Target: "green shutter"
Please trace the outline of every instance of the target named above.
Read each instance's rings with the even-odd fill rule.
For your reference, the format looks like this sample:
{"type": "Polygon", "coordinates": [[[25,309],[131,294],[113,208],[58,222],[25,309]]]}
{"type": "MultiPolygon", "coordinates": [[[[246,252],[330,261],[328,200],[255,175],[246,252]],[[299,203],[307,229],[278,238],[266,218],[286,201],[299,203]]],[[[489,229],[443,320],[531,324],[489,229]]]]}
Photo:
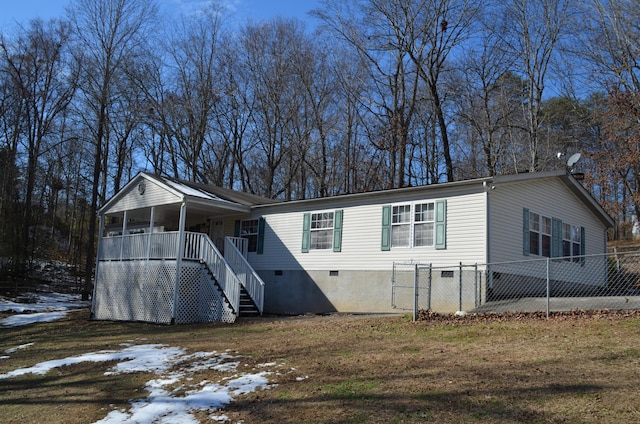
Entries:
{"type": "Polygon", "coordinates": [[[563,237],[562,234],[562,220],[556,218],[552,218],[552,250],[551,257],[560,257],[563,255],[562,244],[563,237]]]}
{"type": "Polygon", "coordinates": [[[529,220],[529,209],[524,207],[523,212],[523,256],[529,256],[530,252],[530,243],[529,220]]]}
{"type": "Polygon", "coordinates": [[[334,213],[334,222],[333,245],[333,252],[341,252],[342,227],[343,219],[343,210],[336,210],[334,213]]]}
{"type": "Polygon", "coordinates": [[[234,231],[234,237],[240,237],[241,220],[236,220],[234,224],[235,224],[234,231]]]}
{"type": "Polygon", "coordinates": [[[310,245],[310,225],[311,217],[310,213],[305,213],[303,216],[303,225],[302,244],[301,253],[308,253],[310,245]]]}
{"type": "Polygon", "coordinates": [[[446,200],[436,201],[435,209],[436,207],[435,216],[435,249],[441,250],[446,248],[446,225],[447,207],[446,200]]]}
{"type": "Polygon", "coordinates": [[[264,246],[265,219],[261,217],[260,217],[258,221],[258,225],[257,246],[256,253],[259,254],[263,254],[264,246]]]}
{"type": "Polygon", "coordinates": [[[391,205],[386,205],[382,207],[382,223],[381,246],[381,251],[389,251],[391,246],[391,205]]]}

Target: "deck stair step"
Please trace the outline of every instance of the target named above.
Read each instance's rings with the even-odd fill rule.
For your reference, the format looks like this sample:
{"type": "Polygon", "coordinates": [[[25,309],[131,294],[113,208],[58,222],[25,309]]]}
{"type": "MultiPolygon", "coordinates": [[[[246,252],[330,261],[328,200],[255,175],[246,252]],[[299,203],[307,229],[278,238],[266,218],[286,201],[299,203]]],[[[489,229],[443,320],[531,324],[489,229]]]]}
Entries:
{"type": "Polygon", "coordinates": [[[260,316],[259,310],[243,286],[241,289],[240,296],[239,312],[239,316],[243,317],[254,316],[260,316]]]}

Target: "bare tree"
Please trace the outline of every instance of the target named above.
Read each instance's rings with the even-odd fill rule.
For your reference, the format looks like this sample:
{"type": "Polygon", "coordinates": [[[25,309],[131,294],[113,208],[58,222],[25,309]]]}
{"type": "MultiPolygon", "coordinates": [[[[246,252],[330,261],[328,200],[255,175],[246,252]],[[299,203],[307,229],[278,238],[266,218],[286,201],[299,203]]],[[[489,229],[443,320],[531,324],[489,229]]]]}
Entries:
{"type": "Polygon", "coordinates": [[[300,139],[294,126],[300,123],[298,115],[304,112],[304,95],[297,70],[294,64],[297,60],[296,55],[301,49],[300,44],[305,42],[304,30],[298,21],[277,18],[261,24],[248,24],[242,31],[242,63],[246,67],[251,83],[254,109],[251,118],[251,137],[256,141],[256,148],[251,150],[251,157],[245,157],[246,164],[253,167],[254,177],[248,175],[247,187],[252,191],[274,198],[283,196],[287,199],[297,198],[291,187],[302,161],[295,144],[304,141],[300,139]]]}
{"type": "Polygon", "coordinates": [[[385,187],[403,187],[406,183],[406,158],[409,132],[418,99],[418,74],[412,64],[406,48],[406,22],[401,2],[368,0],[354,4],[335,0],[326,0],[321,3],[323,7],[314,11],[314,15],[320,18],[329,32],[346,42],[369,69],[370,89],[368,104],[363,105],[368,109],[370,116],[377,121],[377,125],[367,127],[370,142],[380,151],[387,155],[389,171],[385,187]]]}
{"type": "Polygon", "coordinates": [[[101,177],[106,179],[105,166],[108,161],[107,151],[104,146],[108,139],[111,120],[116,118],[112,113],[112,108],[117,99],[117,85],[119,79],[126,78],[127,71],[126,67],[130,65],[129,58],[135,57],[143,48],[151,26],[155,21],[157,7],[153,1],[145,0],[73,0],[68,9],[77,42],[77,52],[82,55],[80,60],[83,65],[81,86],[82,92],[84,122],[88,136],[87,141],[93,145],[93,174],[91,180],[92,188],[89,214],[91,218],[88,230],[89,235],[83,299],[88,299],[90,292],[95,251],[96,217],[99,201],[104,200],[106,183],[101,187],[101,177]]]}
{"type": "Polygon", "coordinates": [[[619,86],[627,90],[640,91],[640,28],[637,24],[640,20],[640,10],[636,2],[628,0],[590,0],[582,16],[581,43],[576,53],[591,64],[592,70],[591,76],[602,86],[619,86]]]}
{"type": "Polygon", "coordinates": [[[218,67],[218,76],[220,81],[222,94],[215,106],[213,129],[223,146],[214,152],[216,165],[211,164],[209,172],[216,175],[213,181],[221,185],[235,189],[237,182],[243,191],[247,191],[247,177],[251,171],[247,167],[245,160],[245,154],[252,146],[245,136],[249,130],[251,118],[253,112],[252,85],[246,69],[238,59],[238,52],[242,46],[237,39],[229,36],[225,38],[224,47],[221,52],[218,67]]]}
{"type": "Polygon", "coordinates": [[[441,141],[446,170],[447,181],[454,181],[454,173],[447,119],[445,115],[445,85],[442,80],[443,75],[446,71],[446,66],[452,51],[463,44],[470,36],[479,13],[484,6],[483,1],[459,0],[422,0],[413,2],[402,8],[403,38],[406,44],[406,49],[417,69],[418,74],[425,82],[431,99],[441,141]]]}
{"type": "Polygon", "coordinates": [[[527,117],[527,128],[528,170],[533,171],[541,170],[539,129],[541,125],[541,109],[551,63],[561,40],[574,28],[570,20],[573,9],[573,0],[544,0],[540,1],[524,0],[510,0],[498,6],[493,19],[493,27],[500,39],[500,46],[514,58],[514,69],[526,82],[526,102],[522,105],[527,117]]]}
{"type": "MultiPolygon", "coordinates": [[[[169,73],[171,81],[176,81],[169,87],[172,95],[166,99],[171,101],[169,115],[169,124],[171,128],[171,135],[175,140],[180,158],[184,166],[181,177],[194,181],[205,181],[201,167],[203,150],[211,136],[213,113],[221,95],[217,73],[218,52],[221,27],[221,10],[210,5],[200,15],[182,20],[181,24],[173,30],[174,35],[168,37],[167,50],[171,58],[170,69],[175,70],[169,73]]],[[[222,158],[222,163],[214,163],[214,167],[223,166],[226,161],[222,158]]],[[[216,148],[215,144],[209,140],[209,148],[216,148]]]]}
{"type": "MultiPolygon", "coordinates": [[[[24,213],[21,222],[22,233],[20,238],[24,250],[22,256],[23,260],[31,258],[33,254],[35,232],[32,227],[34,223],[33,210],[34,197],[40,166],[41,155],[60,139],[55,138],[58,129],[56,125],[72,99],[75,91],[75,76],[67,53],[70,31],[67,23],[52,21],[47,24],[40,20],[33,20],[29,28],[24,30],[12,43],[0,38],[0,52],[2,59],[7,65],[6,70],[17,104],[21,111],[20,115],[13,115],[22,122],[14,125],[21,144],[20,149],[26,158],[24,173],[26,180],[23,208],[24,213]]],[[[46,182],[40,180],[41,186],[45,186],[46,182]]]]}
{"type": "Polygon", "coordinates": [[[521,144],[513,141],[525,136],[525,121],[521,106],[525,101],[525,82],[510,70],[511,63],[508,57],[497,43],[497,38],[488,33],[480,48],[468,51],[460,69],[460,75],[455,81],[456,125],[462,132],[460,139],[467,142],[462,157],[467,161],[467,175],[478,177],[517,171],[518,163],[510,160],[520,155],[513,151],[521,144]]]}

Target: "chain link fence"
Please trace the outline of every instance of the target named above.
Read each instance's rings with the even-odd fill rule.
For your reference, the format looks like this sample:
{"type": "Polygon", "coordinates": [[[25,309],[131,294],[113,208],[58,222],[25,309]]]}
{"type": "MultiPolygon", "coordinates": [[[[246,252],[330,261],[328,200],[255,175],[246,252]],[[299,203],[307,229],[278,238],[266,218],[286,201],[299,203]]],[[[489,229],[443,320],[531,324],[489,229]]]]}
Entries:
{"type": "Polygon", "coordinates": [[[524,261],[486,264],[461,264],[444,267],[421,263],[394,263],[392,281],[392,308],[413,311],[415,317],[420,309],[441,313],[528,312],[551,311],[568,311],[576,309],[607,309],[611,310],[630,309],[640,309],[640,251],[633,252],[558,258],[547,258],[524,261]]]}

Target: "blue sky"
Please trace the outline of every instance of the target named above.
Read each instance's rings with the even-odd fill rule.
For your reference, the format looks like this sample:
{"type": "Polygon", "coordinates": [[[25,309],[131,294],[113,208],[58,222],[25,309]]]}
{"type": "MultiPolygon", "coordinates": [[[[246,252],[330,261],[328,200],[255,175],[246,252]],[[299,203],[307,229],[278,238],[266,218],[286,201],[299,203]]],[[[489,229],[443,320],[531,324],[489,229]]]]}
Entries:
{"type": "MultiPolygon", "coordinates": [[[[241,24],[249,20],[262,20],[277,16],[290,17],[296,17],[302,20],[309,20],[306,12],[319,6],[317,0],[226,0],[232,13],[232,18],[241,24]]],[[[71,0],[0,0],[0,30],[10,29],[15,23],[27,24],[30,19],[37,17],[47,19],[65,16],[65,8],[71,0]]],[[[162,14],[173,16],[186,12],[194,12],[209,0],[157,0],[162,14]]]]}

